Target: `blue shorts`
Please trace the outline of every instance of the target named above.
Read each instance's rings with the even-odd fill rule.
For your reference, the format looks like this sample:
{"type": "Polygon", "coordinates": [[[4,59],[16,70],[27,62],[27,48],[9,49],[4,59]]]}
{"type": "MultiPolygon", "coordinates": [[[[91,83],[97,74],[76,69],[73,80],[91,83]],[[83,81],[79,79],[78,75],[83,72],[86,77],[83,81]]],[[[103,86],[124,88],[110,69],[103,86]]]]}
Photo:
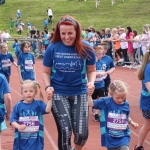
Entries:
{"type": "Polygon", "coordinates": [[[149,119],[150,119],[150,110],[142,110],[143,116],[144,118],[149,119]]]}

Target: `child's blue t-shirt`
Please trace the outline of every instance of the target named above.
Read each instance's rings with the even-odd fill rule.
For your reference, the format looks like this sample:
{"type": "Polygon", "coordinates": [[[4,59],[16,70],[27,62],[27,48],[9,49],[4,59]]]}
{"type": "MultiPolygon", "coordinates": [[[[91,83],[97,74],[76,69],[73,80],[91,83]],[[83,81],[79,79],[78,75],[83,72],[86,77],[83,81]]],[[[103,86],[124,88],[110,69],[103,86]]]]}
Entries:
{"type": "Polygon", "coordinates": [[[10,123],[15,122],[16,122],[20,124],[25,124],[26,126],[26,131],[18,131],[18,129],[15,129],[14,140],[13,150],[43,150],[44,148],[44,124],[43,115],[46,114],[47,114],[45,110],[46,110],[46,105],[43,101],[39,100],[34,100],[30,103],[24,103],[22,99],[21,101],[16,104],[13,109],[10,120],[10,123]],[[30,126],[30,130],[29,128],[30,126]]]}
{"type": "Polygon", "coordinates": [[[32,25],[31,24],[30,22],[27,22],[27,25],[28,27],[32,25]]]}
{"type": "Polygon", "coordinates": [[[98,100],[94,100],[94,109],[98,109],[101,110],[100,124],[101,140],[101,145],[106,147],[109,148],[113,148],[118,147],[124,145],[129,145],[130,141],[130,131],[128,125],[128,121],[127,121],[129,116],[130,110],[128,102],[125,100],[124,104],[117,105],[119,104],[115,103],[112,97],[103,97],[105,98],[101,98],[98,100]]]}
{"type": "Polygon", "coordinates": [[[144,80],[142,80],[142,88],[140,100],[140,109],[143,110],[150,110],[150,94],[148,90],[149,89],[147,89],[145,84],[148,82],[150,82],[150,61],[146,66],[144,72],[144,80]]]}
{"type": "MultiPolygon", "coordinates": [[[[95,89],[98,89],[104,87],[104,79],[102,78],[105,78],[101,75],[97,75],[95,81],[94,86],[95,84],[95,89]]],[[[98,60],[96,63],[96,72],[103,72],[102,67],[104,66],[102,65],[106,63],[101,60],[98,60]]]]}
{"type": "Polygon", "coordinates": [[[34,69],[35,60],[33,54],[29,53],[26,53],[22,52],[18,57],[18,64],[20,67],[21,75],[23,80],[29,80],[27,79],[34,80],[35,80],[34,69]]]}
{"type": "MultiPolygon", "coordinates": [[[[104,55],[101,60],[104,62],[105,62],[105,63],[102,68],[104,68],[102,69],[106,71],[110,70],[110,69],[115,67],[114,64],[114,63],[111,57],[107,55],[104,55]]],[[[110,75],[107,75],[106,79],[104,80],[110,80],[110,75]]]]}
{"type": "MultiPolygon", "coordinates": [[[[87,51],[91,57],[90,59],[85,56],[85,58],[81,58],[77,53],[74,46],[67,46],[65,45],[61,42],[56,42],[58,43],[53,43],[49,45],[44,55],[43,65],[47,67],[51,67],[52,68],[51,75],[51,86],[55,87],[54,88],[54,93],[64,95],[71,96],[83,94],[87,93],[87,89],[86,84],[87,86],[86,73],[86,69],[87,65],[94,65],[96,61],[96,59],[94,51],[87,51]]],[[[89,44],[88,43],[83,41],[83,43],[89,46],[89,44]]]]}
{"type": "Polygon", "coordinates": [[[2,74],[0,74],[0,123],[4,121],[4,116],[6,113],[4,102],[4,94],[10,93],[10,89],[7,81],[5,76],[2,74]]]}
{"type": "Polygon", "coordinates": [[[44,38],[43,36],[44,40],[43,43],[44,41],[44,45],[50,44],[49,43],[48,36],[48,34],[44,34],[44,38]]]}
{"type": "Polygon", "coordinates": [[[48,25],[48,21],[46,20],[44,20],[44,26],[47,26],[48,25]]]}
{"type": "Polygon", "coordinates": [[[10,76],[11,74],[11,63],[14,62],[14,59],[11,53],[10,54],[9,52],[5,55],[1,53],[0,54],[0,73],[5,75],[6,76],[10,76]]]}

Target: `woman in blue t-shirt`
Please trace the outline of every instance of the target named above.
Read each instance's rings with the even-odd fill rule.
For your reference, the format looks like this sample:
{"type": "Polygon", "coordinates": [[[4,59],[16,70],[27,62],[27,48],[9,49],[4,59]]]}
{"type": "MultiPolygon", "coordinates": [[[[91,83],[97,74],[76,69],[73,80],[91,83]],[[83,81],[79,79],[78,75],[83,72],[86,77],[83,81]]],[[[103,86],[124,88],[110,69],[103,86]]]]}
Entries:
{"type": "Polygon", "coordinates": [[[81,26],[77,20],[70,16],[63,16],[57,24],[55,29],[55,33],[51,41],[51,43],[46,50],[44,57],[43,64],[43,71],[42,75],[46,88],[47,98],[53,92],[52,90],[54,89],[52,109],[52,112],[56,122],[58,131],[58,149],[61,150],[65,149],[66,150],[71,150],[71,135],[73,130],[74,136],[75,150],[81,150],[87,140],[88,136],[88,109],[87,92],[90,96],[94,90],[94,83],[96,74],[95,69],[95,64],[96,60],[94,52],[87,42],[81,40],[81,26]]]}
{"type": "Polygon", "coordinates": [[[142,64],[139,70],[138,75],[139,80],[143,81],[142,82],[142,88],[140,100],[140,108],[142,111],[142,112],[144,119],[143,125],[139,132],[138,141],[137,145],[135,146],[134,150],[144,150],[143,145],[145,139],[150,130],[150,46],[149,44],[149,48],[144,56],[142,63],[142,64]]]}

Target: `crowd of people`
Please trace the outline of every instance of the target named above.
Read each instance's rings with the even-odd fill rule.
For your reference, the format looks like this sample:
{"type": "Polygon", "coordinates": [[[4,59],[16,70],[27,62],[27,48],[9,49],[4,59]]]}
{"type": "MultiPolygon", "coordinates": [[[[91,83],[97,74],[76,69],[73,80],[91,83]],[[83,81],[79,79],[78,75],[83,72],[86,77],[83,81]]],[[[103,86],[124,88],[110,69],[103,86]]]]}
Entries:
{"type": "MultiPolygon", "coordinates": [[[[7,43],[1,41],[0,48],[0,78],[3,88],[1,94],[1,99],[0,103],[4,106],[4,102],[6,106],[6,113],[4,107],[0,108],[0,112],[2,112],[1,131],[7,128],[4,117],[6,115],[7,120],[10,120],[11,125],[15,127],[15,137],[13,149],[23,149],[40,150],[44,149],[43,135],[44,127],[42,115],[49,113],[51,110],[55,120],[58,132],[58,150],[81,150],[85,144],[88,138],[88,106],[91,106],[94,114],[94,120],[101,123],[101,145],[106,147],[109,150],[129,150],[130,140],[130,131],[129,124],[135,128],[139,127],[137,123],[130,118],[130,111],[129,104],[126,98],[128,91],[128,87],[123,81],[117,80],[112,81],[110,76],[115,70],[115,65],[120,63],[124,67],[130,67],[134,64],[139,65],[138,79],[142,81],[142,86],[140,102],[140,108],[142,112],[144,120],[144,124],[139,133],[139,138],[134,150],[144,150],[143,143],[150,129],[149,125],[150,121],[150,105],[149,101],[150,95],[150,79],[149,75],[150,59],[150,32],[149,25],[144,25],[142,34],[138,35],[137,31],[128,26],[125,28],[119,26],[111,30],[108,28],[98,31],[91,27],[83,29],[78,21],[73,16],[63,16],[50,33],[46,30],[42,33],[32,25],[27,38],[32,38],[41,41],[41,50],[44,54],[43,63],[42,78],[44,82],[48,102],[46,104],[42,101],[43,97],[41,92],[39,83],[36,81],[35,66],[36,61],[35,59],[37,42],[29,42],[25,41],[19,44],[18,39],[14,39],[13,47],[17,58],[17,64],[14,60],[12,56],[8,51],[7,43]],[[9,86],[11,71],[11,62],[18,68],[19,77],[21,85],[21,92],[23,99],[15,105],[11,114],[11,99],[9,86]],[[40,100],[34,100],[35,96],[39,88],[40,94],[40,100]],[[71,144],[71,140],[72,130],[74,135],[74,149],[71,144]],[[34,54],[30,53],[32,49],[34,54]],[[138,58],[138,53],[141,56],[138,58]],[[113,58],[113,53],[115,54],[113,58]]],[[[48,12],[49,20],[51,20],[51,16],[48,12]]]]}

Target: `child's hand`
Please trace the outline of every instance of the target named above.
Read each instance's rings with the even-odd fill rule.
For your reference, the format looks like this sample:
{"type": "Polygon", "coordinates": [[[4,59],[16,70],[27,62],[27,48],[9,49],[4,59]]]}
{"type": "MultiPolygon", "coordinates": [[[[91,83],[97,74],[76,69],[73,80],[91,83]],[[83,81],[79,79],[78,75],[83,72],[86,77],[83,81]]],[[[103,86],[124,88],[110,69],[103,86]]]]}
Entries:
{"type": "Polygon", "coordinates": [[[48,87],[46,91],[47,97],[48,100],[52,100],[52,97],[54,92],[54,88],[52,87],[48,87]]]}
{"type": "Polygon", "coordinates": [[[27,126],[23,124],[18,126],[18,130],[21,131],[25,129],[26,127],[27,126]]]}
{"type": "Polygon", "coordinates": [[[87,85],[88,90],[88,94],[90,97],[93,93],[95,88],[94,83],[93,85],[90,81],[87,85]]]}
{"type": "Polygon", "coordinates": [[[139,125],[137,125],[139,124],[132,121],[131,124],[135,129],[137,129],[139,125]]]}

